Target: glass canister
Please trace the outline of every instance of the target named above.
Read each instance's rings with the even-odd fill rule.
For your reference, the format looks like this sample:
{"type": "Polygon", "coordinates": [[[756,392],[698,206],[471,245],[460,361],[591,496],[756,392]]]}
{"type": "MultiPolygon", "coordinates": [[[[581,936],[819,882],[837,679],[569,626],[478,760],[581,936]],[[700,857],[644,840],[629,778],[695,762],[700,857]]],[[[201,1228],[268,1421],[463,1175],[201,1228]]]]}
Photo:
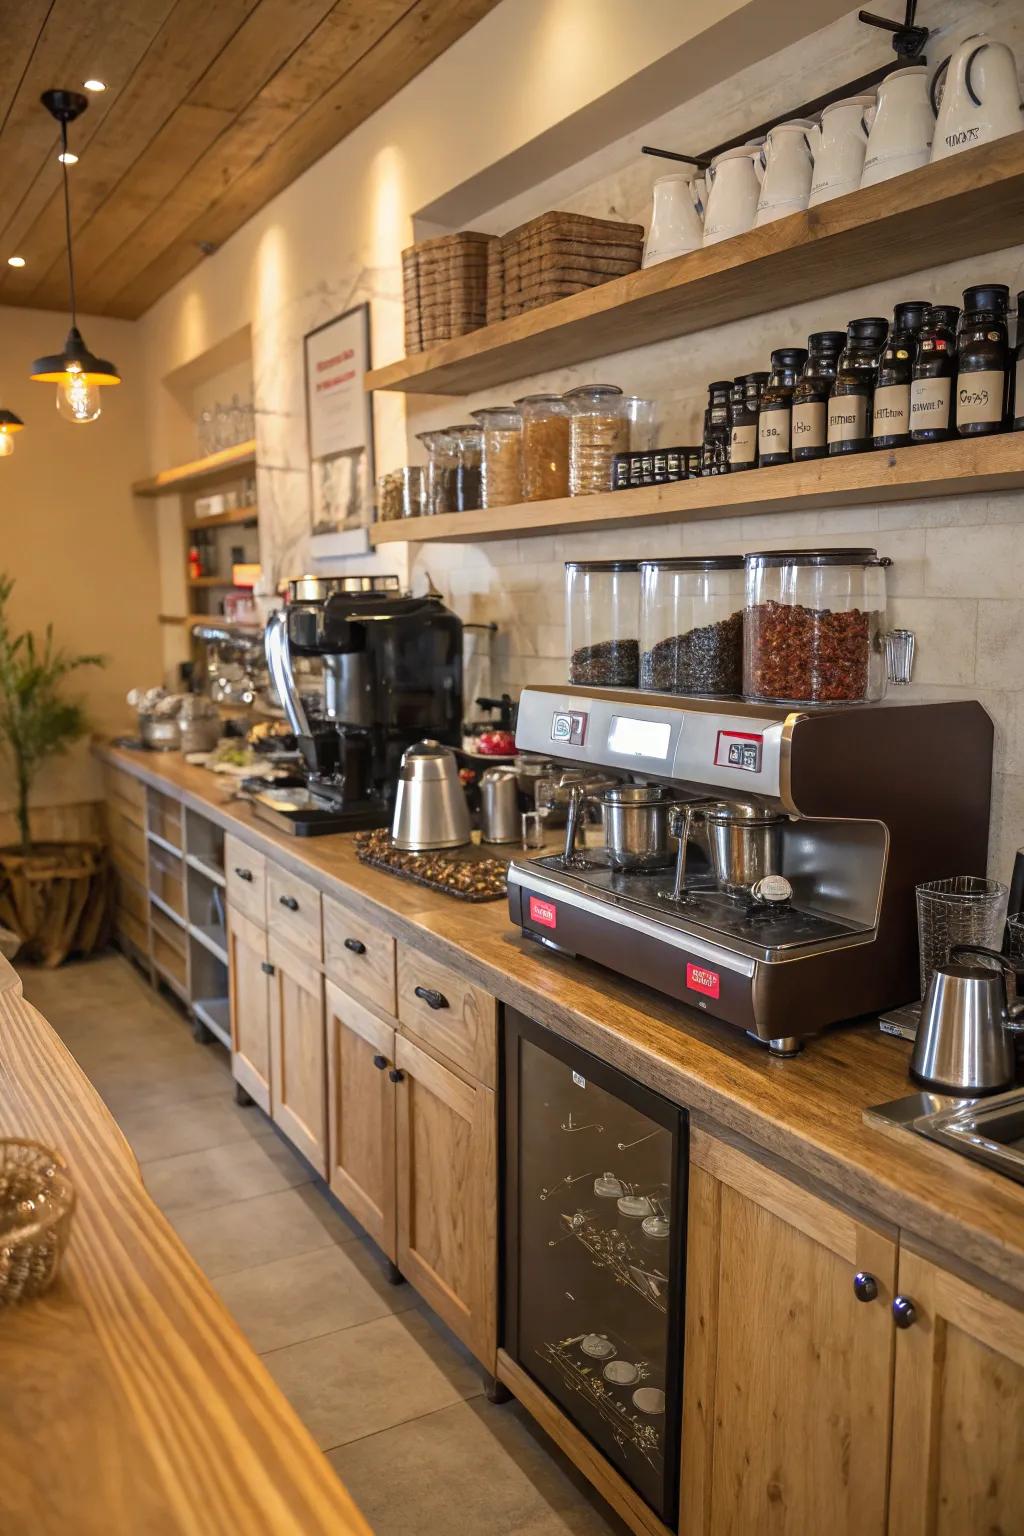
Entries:
{"type": "Polygon", "coordinates": [[[992,283],[968,288],[963,292],[963,310],[957,345],[956,427],[960,436],[986,435],[1003,431],[1007,420],[1010,357],[1008,334],[1009,288],[1005,285],[992,283]]]}
{"type": "Polygon", "coordinates": [[[482,428],[481,477],[481,506],[486,509],[515,504],[521,500],[521,439],[522,419],[519,411],[512,406],[498,406],[479,409],[470,413],[482,428]]]}
{"type": "Polygon", "coordinates": [[[729,472],[730,420],[730,396],[733,385],[730,380],[712,382],[708,387],[708,403],[705,411],[701,455],[701,475],[721,475],[729,472]]]}
{"type": "Polygon", "coordinates": [[[659,692],[681,694],[740,694],[743,681],[744,558],[740,556],[659,559],[641,562],[640,655],[640,688],[659,692]]]}
{"type": "Polygon", "coordinates": [[[565,564],[567,641],[570,683],[587,686],[637,688],[639,679],[640,566],[636,561],[609,560],[588,562],[569,561],[565,564]]]}
{"type": "Polygon", "coordinates": [[[613,487],[613,463],[615,455],[629,450],[629,421],[624,396],[618,386],[596,384],[577,388],[564,395],[570,413],[569,494],[574,496],[611,491],[613,487]]]}
{"type": "Polygon", "coordinates": [[[729,467],[732,473],[748,470],[757,467],[757,447],[759,404],[761,392],[769,378],[768,372],[754,372],[735,379],[730,395],[730,422],[729,467]]]}
{"type": "Polygon", "coordinates": [[[788,347],[774,350],[771,354],[772,371],[760,397],[758,425],[758,464],[763,467],[792,462],[791,412],[793,395],[797,380],[807,360],[806,348],[788,347]]]}
{"type": "Polygon", "coordinates": [[[873,400],[872,435],[874,448],[888,448],[908,445],[910,441],[910,401],[913,367],[918,338],[929,306],[925,301],[904,301],[895,306],[893,322],[879,360],[879,368],[873,400]]]}
{"type": "Polygon", "coordinates": [[[837,456],[868,450],[872,443],[872,405],[880,355],[889,331],[888,321],[883,317],[864,317],[849,322],[845,347],[838,360],[837,373],[830,393],[828,415],[828,455],[837,456]]]}
{"type": "Polygon", "coordinates": [[[746,556],[746,602],[744,620],[744,694],[749,698],[798,703],[878,700],[886,691],[883,643],[886,603],[886,570],[892,561],[869,548],[755,552],[746,556]]]}
{"type": "Polygon", "coordinates": [[[952,436],[953,385],[956,369],[956,333],[960,310],[956,305],[932,305],[926,312],[918,339],[912,376],[910,404],[910,438],[913,443],[944,441],[952,436]]]}
{"type": "Polygon", "coordinates": [[[836,377],[838,358],[845,344],[846,334],[841,331],[812,333],[808,338],[808,356],[794,390],[792,408],[792,452],[794,463],[823,458],[827,456],[827,422],[829,394],[836,377]]]}
{"type": "Polygon", "coordinates": [[[456,466],[457,460],[455,443],[446,430],[431,430],[416,434],[417,440],[423,444],[428,456],[424,476],[423,515],[438,515],[455,511],[456,505],[456,466]]]}
{"type": "Polygon", "coordinates": [[[481,508],[481,483],[482,429],[478,424],[471,422],[451,426],[447,430],[455,445],[456,462],[455,477],[455,510],[459,512],[481,508]]]}
{"type": "Polygon", "coordinates": [[[562,396],[551,394],[537,394],[520,398],[514,403],[522,418],[521,441],[521,473],[523,502],[567,497],[569,493],[569,458],[570,410],[562,396]]]}

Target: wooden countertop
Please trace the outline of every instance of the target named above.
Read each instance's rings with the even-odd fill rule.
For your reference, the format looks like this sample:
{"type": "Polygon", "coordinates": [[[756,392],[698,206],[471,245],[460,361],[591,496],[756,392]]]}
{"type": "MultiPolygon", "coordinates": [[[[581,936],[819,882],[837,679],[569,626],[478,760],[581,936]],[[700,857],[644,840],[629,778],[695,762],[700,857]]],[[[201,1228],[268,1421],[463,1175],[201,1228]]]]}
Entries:
{"type": "Polygon", "coordinates": [[[346,904],[376,919],[384,930],[448,962],[498,997],[690,1110],[696,1122],[739,1135],[800,1170],[804,1176],[1004,1284],[1024,1292],[1024,1187],[910,1134],[889,1136],[863,1122],[864,1109],[910,1093],[907,1043],[881,1034],[873,1024],[834,1028],[811,1042],[794,1060],[777,1060],[741,1032],[585,961],[564,959],[527,941],[510,925],[504,902],[471,907],[360,864],[348,834],[300,840],[257,821],[247,803],[232,800],[233,786],[207,771],[186,765],[178,755],[134,752],[98,745],[101,758],[174,796],[346,904]]]}
{"type": "Polygon", "coordinates": [[[134,1156],[100,1098],[49,1025],[24,999],[16,973],[0,959],[0,1135],[37,1139],[66,1157],[78,1196],[71,1237],[59,1280],[43,1298],[0,1309],[0,1529],[49,1536],[105,1536],[144,1532],[152,1536],[233,1536],[240,1531],[282,1536],[369,1536],[369,1530],[326,1460],[144,1189],[134,1156]]]}

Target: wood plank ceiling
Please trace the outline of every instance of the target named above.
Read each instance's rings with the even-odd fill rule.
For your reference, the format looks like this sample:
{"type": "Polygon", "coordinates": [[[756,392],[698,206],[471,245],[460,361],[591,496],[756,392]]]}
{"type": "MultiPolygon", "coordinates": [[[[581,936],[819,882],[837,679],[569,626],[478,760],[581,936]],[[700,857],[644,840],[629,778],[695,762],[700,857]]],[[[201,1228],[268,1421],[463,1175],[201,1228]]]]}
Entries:
{"type": "Polygon", "coordinates": [[[79,312],[136,318],[234,231],[470,29],[499,0],[0,0],[0,304],[62,309],[67,292],[57,127],[38,101],[49,87],[79,89],[87,78],[107,83],[71,130],[71,146],[81,159],[70,170],[79,312]],[[15,253],[26,260],[23,269],[6,264],[15,253]]]}

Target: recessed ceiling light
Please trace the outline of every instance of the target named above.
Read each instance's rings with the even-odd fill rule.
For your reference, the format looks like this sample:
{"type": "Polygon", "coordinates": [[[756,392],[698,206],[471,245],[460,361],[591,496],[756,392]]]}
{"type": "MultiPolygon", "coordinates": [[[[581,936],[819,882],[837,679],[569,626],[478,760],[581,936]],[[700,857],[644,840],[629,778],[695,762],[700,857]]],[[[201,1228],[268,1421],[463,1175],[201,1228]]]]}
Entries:
{"type": "Polygon", "coordinates": [[[25,266],[26,262],[25,258],[19,255],[12,255],[7,260],[9,266],[16,268],[21,268],[25,266]]]}
{"type": "Polygon", "coordinates": [[[58,162],[68,165],[73,165],[78,163],[78,156],[72,152],[69,151],[58,154],[58,162]]]}
{"type": "Polygon", "coordinates": [[[106,88],[105,82],[91,77],[83,82],[84,89],[95,93],[103,92],[106,88]]]}

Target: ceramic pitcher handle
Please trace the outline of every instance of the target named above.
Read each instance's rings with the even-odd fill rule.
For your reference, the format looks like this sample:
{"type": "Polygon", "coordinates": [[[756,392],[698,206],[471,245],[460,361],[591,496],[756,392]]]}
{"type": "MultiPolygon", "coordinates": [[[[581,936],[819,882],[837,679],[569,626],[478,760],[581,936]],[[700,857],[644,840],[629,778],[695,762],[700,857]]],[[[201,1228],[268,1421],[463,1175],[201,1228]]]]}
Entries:
{"type": "Polygon", "coordinates": [[[968,58],[965,69],[965,85],[974,107],[980,107],[982,104],[971,83],[971,72],[975,59],[990,45],[982,43],[972,51],[968,58]]]}
{"type": "Polygon", "coordinates": [[[951,56],[947,56],[938,66],[932,78],[930,85],[930,98],[933,114],[937,119],[941,97],[941,82],[944,82],[949,65],[951,56]]]}
{"type": "Polygon", "coordinates": [[[878,110],[877,102],[868,106],[862,115],[862,126],[866,137],[870,131],[874,123],[878,110]]]}
{"type": "Polygon", "coordinates": [[[766,163],[763,149],[759,147],[752,157],[753,168],[759,184],[763,184],[766,168],[766,163]]]}
{"type": "Polygon", "coordinates": [[[707,188],[704,178],[695,178],[689,185],[694,207],[699,217],[703,220],[707,199],[707,188]]]}

